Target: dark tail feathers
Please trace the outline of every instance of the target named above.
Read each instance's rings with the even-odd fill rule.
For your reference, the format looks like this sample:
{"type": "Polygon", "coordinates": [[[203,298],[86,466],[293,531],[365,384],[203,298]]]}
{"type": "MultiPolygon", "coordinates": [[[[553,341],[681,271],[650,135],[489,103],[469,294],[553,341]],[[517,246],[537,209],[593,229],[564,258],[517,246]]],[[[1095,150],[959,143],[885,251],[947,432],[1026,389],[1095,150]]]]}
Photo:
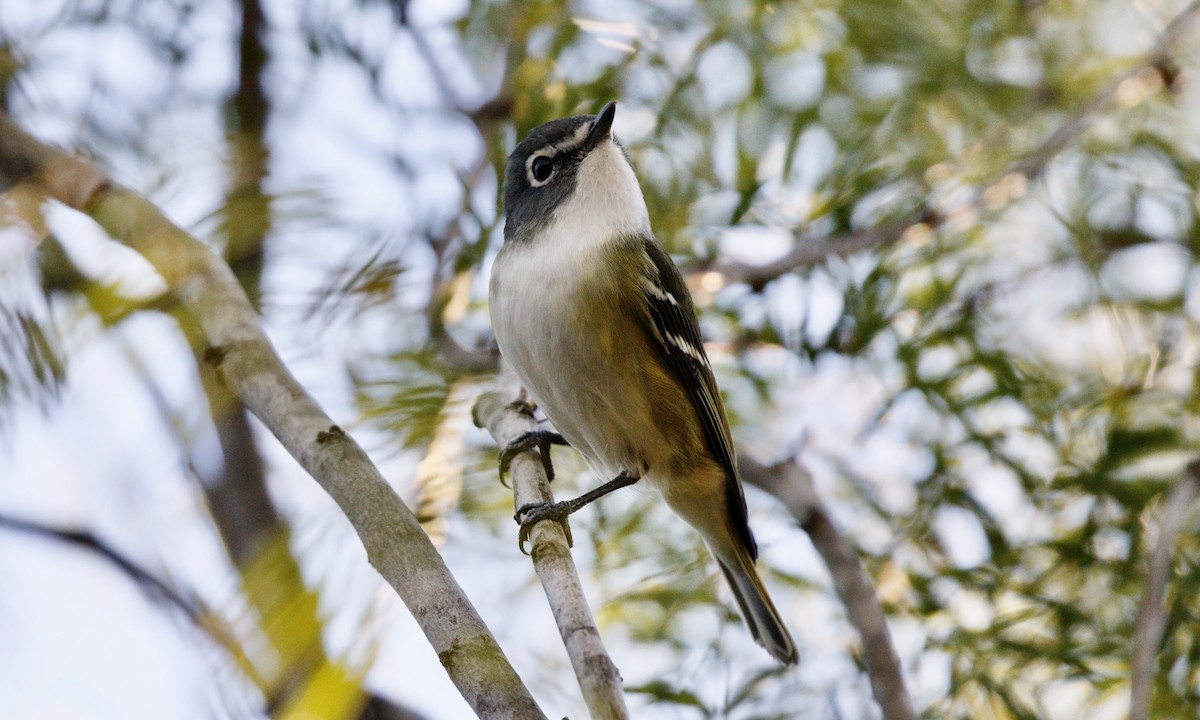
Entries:
{"type": "Polygon", "coordinates": [[[795,644],[765,588],[748,554],[743,551],[738,553],[735,562],[727,563],[718,557],[718,562],[734,594],[746,622],[755,640],[780,662],[790,665],[798,663],[798,655],[795,644]]]}

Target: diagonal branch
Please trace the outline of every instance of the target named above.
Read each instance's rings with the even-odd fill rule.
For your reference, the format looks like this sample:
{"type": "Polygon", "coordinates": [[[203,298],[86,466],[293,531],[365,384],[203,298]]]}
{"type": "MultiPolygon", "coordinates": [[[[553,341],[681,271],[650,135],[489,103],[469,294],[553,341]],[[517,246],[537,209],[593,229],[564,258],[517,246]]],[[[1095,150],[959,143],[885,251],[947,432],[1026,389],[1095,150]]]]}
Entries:
{"type": "MultiPolygon", "coordinates": [[[[587,602],[562,526],[554,522],[539,522],[532,526],[530,534],[532,541],[531,555],[583,693],[584,699],[593,720],[617,720],[628,718],[619,672],[606,651],[587,602]]],[[[504,447],[522,434],[537,429],[537,423],[524,404],[509,402],[499,391],[482,395],[477,401],[472,412],[476,425],[488,430],[500,446],[504,447]]],[[[531,503],[554,502],[543,466],[531,453],[521,453],[512,461],[511,470],[516,508],[531,503]]]]}
{"type": "Polygon", "coordinates": [[[837,526],[816,493],[809,474],[796,462],[783,462],[768,467],[741,453],[738,457],[739,473],[745,482],[761,489],[779,499],[808,535],[830,572],[835,590],[844,605],[848,619],[858,632],[863,646],[863,656],[873,693],[885,720],[915,720],[913,704],[906,687],[898,657],[887,626],[885,614],[869,577],[860,562],[853,546],[837,526]]]}
{"type": "MultiPolygon", "coordinates": [[[[142,568],[91,532],[84,530],[71,530],[58,528],[0,513],[0,526],[15,531],[55,539],[64,543],[91,550],[109,562],[135,582],[151,599],[163,601],[179,609],[198,627],[207,628],[203,610],[194,602],[148,571],[142,568]]],[[[217,638],[223,645],[225,638],[217,638]]]]}
{"type": "Polygon", "coordinates": [[[1184,519],[1194,507],[1194,502],[1200,495],[1200,459],[1189,462],[1182,475],[1174,482],[1161,511],[1158,535],[1148,567],[1145,594],[1136,619],[1131,652],[1131,679],[1130,720],[1149,720],[1153,680],[1159,647],[1166,624],[1166,611],[1164,607],[1166,588],[1170,578],[1174,545],[1184,519]]]}
{"type": "MultiPolygon", "coordinates": [[[[204,632],[225,650],[243,668],[253,670],[242,648],[229,629],[218,616],[211,613],[196,600],[188,598],[168,584],[134,562],[90,531],[62,529],[0,513],[0,528],[49,538],[95,552],[131,579],[153,601],[166,603],[182,611],[195,626],[204,632]]],[[[257,677],[251,677],[257,682],[257,677]]]]}
{"type": "MultiPolygon", "coordinates": [[[[684,269],[690,272],[709,270],[723,274],[729,283],[745,283],[758,291],[771,281],[791,271],[815,266],[833,257],[841,257],[865,250],[886,247],[898,241],[910,226],[921,223],[937,228],[946,218],[920,205],[889,224],[857,230],[836,238],[827,238],[806,234],[798,238],[791,250],[776,260],[761,265],[721,259],[694,262],[684,269]]],[[[1159,34],[1152,50],[1141,60],[1113,81],[1071,116],[1042,143],[1005,168],[981,187],[990,187],[1010,176],[1019,176],[1029,181],[1039,178],[1052,160],[1085,132],[1100,113],[1119,99],[1123,85],[1149,70],[1169,75],[1169,56],[1173,46],[1200,10],[1200,0],[1193,0],[1170,21],[1159,34]]],[[[962,209],[977,208],[983,203],[983,193],[977,191],[962,209]]]]}
{"type": "Polygon", "coordinates": [[[170,222],[155,206],[141,196],[112,182],[93,165],[35,140],[7,116],[0,113],[0,183],[31,183],[46,195],[88,215],[111,235],[144,256],[157,270],[199,326],[209,345],[203,356],[242,402],[264,423],[305,470],[332,496],[355,528],[372,564],[396,591],[420,625],[455,685],[480,717],[524,719],[545,717],[414,517],[359,445],[329,418],[283,364],[257,322],[256,315],[230,269],[204,245],[170,222]]]}
{"type": "Polygon", "coordinates": [[[1124,85],[1149,70],[1164,74],[1170,62],[1169,55],[1172,47],[1200,8],[1200,0],[1194,0],[1172,18],[1158,35],[1153,48],[1144,58],[1108,85],[1088,102],[1035,149],[1011,165],[1002,174],[1018,173],[1031,180],[1041,175],[1051,160],[1084,133],[1098,114],[1117,101],[1124,85]]]}

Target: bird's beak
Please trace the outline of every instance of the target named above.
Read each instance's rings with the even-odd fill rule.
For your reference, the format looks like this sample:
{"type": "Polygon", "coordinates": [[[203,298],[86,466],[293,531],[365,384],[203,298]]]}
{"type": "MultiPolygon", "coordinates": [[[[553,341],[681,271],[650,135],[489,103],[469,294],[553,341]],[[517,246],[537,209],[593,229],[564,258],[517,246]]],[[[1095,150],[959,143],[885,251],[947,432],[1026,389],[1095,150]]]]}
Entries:
{"type": "Polygon", "coordinates": [[[588,134],[586,142],[589,147],[593,147],[601,140],[609,136],[611,132],[612,124],[615,116],[616,108],[616,102],[608,102],[595,117],[588,134]]]}

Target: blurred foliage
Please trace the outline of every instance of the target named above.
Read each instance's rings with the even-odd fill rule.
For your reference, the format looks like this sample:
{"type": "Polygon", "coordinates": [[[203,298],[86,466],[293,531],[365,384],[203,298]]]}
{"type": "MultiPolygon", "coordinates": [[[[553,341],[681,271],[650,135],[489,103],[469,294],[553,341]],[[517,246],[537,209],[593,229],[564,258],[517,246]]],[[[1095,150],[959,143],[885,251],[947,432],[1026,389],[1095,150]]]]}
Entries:
{"type": "MultiPolygon", "coordinates": [[[[474,0],[452,10],[417,1],[334,0],[268,10],[267,98],[279,107],[261,157],[273,173],[248,211],[204,187],[231,170],[206,150],[221,139],[221,94],[196,73],[206,57],[233,53],[232,35],[197,30],[225,26],[200,5],[158,2],[154,14],[107,2],[58,5],[16,31],[0,21],[0,99],[27,124],[92,155],[203,230],[249,211],[252,237],[272,239],[262,301],[269,321],[300,328],[293,342],[334,355],[365,426],[383,435],[389,451],[420,454],[442,441],[438,467],[451,467],[461,520],[503,544],[511,539],[489,449],[466,443],[462,462],[444,463],[445,447],[459,447],[464,402],[451,402],[454,390],[493,380],[479,369],[495,359],[486,314],[486,270],[501,241],[498,179],[514,141],[547,118],[594,111],[610,98],[620,100],[617,128],[642,182],[656,232],[684,267],[703,268],[720,258],[761,264],[797,243],[834,244],[848,233],[898,222],[908,230],[848,255],[839,252],[751,287],[705,270],[690,278],[739,440],[772,458],[799,452],[876,580],[889,616],[906,634],[900,650],[926,717],[1062,718],[1120,714],[1128,690],[1129,654],[1160,497],[1197,447],[1195,369],[1200,349],[1200,141],[1197,30],[1160,49],[1154,37],[1184,7],[1178,2],[836,0],[625,3],[474,0]],[[140,84],[121,83],[124,67],[87,66],[79,84],[64,83],[48,60],[66,30],[132,39],[152,73],[140,84]]],[[[622,629],[622,642],[662,660],[654,676],[631,678],[631,691],[678,717],[873,716],[853,638],[809,628],[838,613],[822,568],[786,565],[770,576],[816,670],[774,674],[766,663],[731,670],[719,658],[740,623],[698,544],[648,495],[632,493],[583,516],[605,627],[622,629]]],[[[1200,704],[1200,644],[1197,640],[1200,531],[1194,514],[1178,543],[1155,682],[1154,718],[1191,718],[1200,704]]],[[[60,379],[65,364],[50,313],[0,303],[2,400],[60,379]]],[[[776,545],[807,543],[776,508],[755,512],[776,545]]],[[[533,686],[563,689],[565,669],[547,662],[533,686]]],[[[563,477],[583,474],[562,449],[563,477]]],[[[439,524],[453,548],[456,526],[439,524]]]]}
{"type": "Polygon", "coordinates": [[[7,408],[21,400],[47,401],[62,380],[65,369],[63,357],[52,328],[43,320],[24,310],[0,304],[0,402],[7,408]]]}

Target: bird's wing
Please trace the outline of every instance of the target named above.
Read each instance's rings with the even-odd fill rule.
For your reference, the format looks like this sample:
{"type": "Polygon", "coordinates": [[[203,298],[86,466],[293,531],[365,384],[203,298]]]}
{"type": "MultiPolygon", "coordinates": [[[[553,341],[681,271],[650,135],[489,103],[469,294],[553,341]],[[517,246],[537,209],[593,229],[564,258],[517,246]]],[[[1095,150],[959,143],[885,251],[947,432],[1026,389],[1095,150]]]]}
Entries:
{"type": "Polygon", "coordinates": [[[662,246],[652,237],[644,237],[642,245],[649,264],[642,278],[642,287],[652,331],[668,360],[668,364],[685,390],[702,424],[706,440],[713,457],[726,472],[726,495],[734,531],[744,543],[752,558],[757,557],[757,548],[749,527],[744,495],[737,473],[729,427],[715,378],[706,354],[691,295],[679,271],[662,246]]]}

